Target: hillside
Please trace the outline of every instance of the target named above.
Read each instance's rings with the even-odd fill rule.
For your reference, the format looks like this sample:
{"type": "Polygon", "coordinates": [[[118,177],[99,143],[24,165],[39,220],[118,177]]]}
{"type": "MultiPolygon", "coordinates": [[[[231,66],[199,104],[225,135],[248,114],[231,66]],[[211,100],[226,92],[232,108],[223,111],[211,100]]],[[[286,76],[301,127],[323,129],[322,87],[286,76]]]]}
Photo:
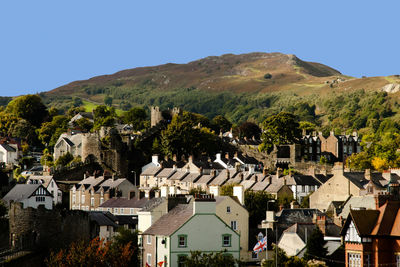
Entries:
{"type": "MultiPolygon", "coordinates": [[[[249,119],[261,122],[265,116],[284,110],[296,109],[295,105],[305,103],[315,110],[309,115],[315,118],[301,118],[313,121],[317,120],[322,124],[327,124],[327,111],[323,104],[326,100],[341,94],[349,94],[363,89],[366,94],[380,91],[384,85],[400,83],[400,79],[394,76],[388,77],[354,78],[343,75],[338,71],[323,64],[303,61],[294,55],[289,55],[278,53],[252,53],[238,55],[228,54],[216,57],[212,56],[184,64],[167,64],[158,66],[137,68],[125,70],[109,75],[98,76],[87,80],[73,82],[50,91],[41,94],[47,104],[67,109],[71,105],[73,98],[81,98],[85,103],[104,104],[104,97],[109,96],[113,98],[113,106],[125,110],[137,105],[144,106],[158,105],[162,108],[169,108],[176,106],[212,117],[218,114],[223,114],[235,123],[249,119]]],[[[397,99],[398,92],[392,95],[397,99]]]]}

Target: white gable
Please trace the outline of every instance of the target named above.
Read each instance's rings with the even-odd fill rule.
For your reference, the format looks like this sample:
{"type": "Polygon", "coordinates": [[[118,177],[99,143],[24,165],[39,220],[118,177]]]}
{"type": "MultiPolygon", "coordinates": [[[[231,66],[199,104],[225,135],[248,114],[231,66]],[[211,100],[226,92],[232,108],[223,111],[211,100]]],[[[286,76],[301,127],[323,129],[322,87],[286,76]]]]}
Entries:
{"type": "Polygon", "coordinates": [[[353,222],[352,220],[348,228],[346,233],[345,240],[347,242],[354,242],[361,243],[361,239],[353,222]]]}

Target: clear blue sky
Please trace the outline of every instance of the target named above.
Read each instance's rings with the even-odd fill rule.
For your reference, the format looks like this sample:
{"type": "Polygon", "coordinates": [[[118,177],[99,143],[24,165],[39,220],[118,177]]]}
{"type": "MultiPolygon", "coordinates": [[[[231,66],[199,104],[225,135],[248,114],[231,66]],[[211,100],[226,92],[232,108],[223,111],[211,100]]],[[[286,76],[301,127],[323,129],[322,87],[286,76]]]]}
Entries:
{"type": "Polygon", "coordinates": [[[301,59],[323,63],[339,70],[344,74],[360,77],[400,74],[399,17],[400,1],[360,1],[284,0],[274,1],[245,1],[225,0],[179,1],[172,0],[164,1],[105,1],[99,0],[31,1],[8,0],[0,2],[0,95],[9,96],[46,91],[70,82],[134,67],[156,65],[171,62],[184,63],[211,55],[221,55],[226,53],[269,52],[279,52],[295,54],[301,59]]]}

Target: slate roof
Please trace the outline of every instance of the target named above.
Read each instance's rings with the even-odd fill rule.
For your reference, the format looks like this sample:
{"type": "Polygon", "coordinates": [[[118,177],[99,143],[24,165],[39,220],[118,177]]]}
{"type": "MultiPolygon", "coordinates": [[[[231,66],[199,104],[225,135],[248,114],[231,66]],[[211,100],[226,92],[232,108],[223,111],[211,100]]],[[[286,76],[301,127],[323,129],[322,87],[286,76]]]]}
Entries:
{"type": "Polygon", "coordinates": [[[330,179],[333,175],[334,174],[326,174],[328,175],[320,174],[315,174],[315,178],[322,183],[324,183],[330,179]]]}
{"type": "Polygon", "coordinates": [[[159,198],[154,198],[150,199],[146,202],[145,202],[141,211],[151,211],[156,207],[158,206],[165,201],[166,201],[166,199],[165,197],[161,197],[159,198]]]}
{"type": "Polygon", "coordinates": [[[129,199],[124,197],[115,197],[106,201],[99,206],[99,207],[108,208],[116,208],[120,207],[125,208],[142,208],[148,203],[149,199],[147,198],[140,198],[142,199],[133,198],[129,199]]]}
{"type": "Polygon", "coordinates": [[[47,175],[48,176],[31,175],[29,175],[26,183],[29,184],[31,180],[32,181],[37,181],[41,184],[43,184],[46,189],[53,178],[53,176],[47,175]]]}
{"type": "Polygon", "coordinates": [[[63,137],[63,140],[70,146],[74,146],[75,144],[69,139],[65,137],[63,137]]]}
{"type": "Polygon", "coordinates": [[[90,220],[96,223],[97,225],[102,226],[110,226],[119,227],[116,222],[117,222],[117,218],[109,212],[94,211],[90,211],[92,212],[89,212],[89,216],[90,220]]]}
{"type": "Polygon", "coordinates": [[[244,190],[251,189],[254,184],[256,183],[255,180],[249,179],[250,180],[245,180],[240,183],[240,186],[241,184],[244,188],[244,190]]]}
{"type": "Polygon", "coordinates": [[[338,215],[344,217],[342,218],[347,218],[348,215],[350,211],[350,208],[354,210],[357,209],[361,208],[370,209],[375,209],[376,205],[375,197],[372,195],[367,195],[363,196],[353,196],[346,201],[348,202],[343,203],[343,205],[341,211],[338,215]]]}
{"type": "Polygon", "coordinates": [[[203,175],[194,183],[197,184],[203,184],[207,185],[214,179],[214,175],[210,174],[208,175],[203,175]]]}
{"type": "Polygon", "coordinates": [[[117,217],[118,225],[129,225],[134,227],[132,228],[136,228],[136,227],[138,223],[138,219],[137,215],[115,215],[116,219],[117,217]]]}
{"type": "Polygon", "coordinates": [[[162,169],[163,168],[159,167],[153,166],[154,167],[150,167],[144,170],[140,175],[147,176],[154,176],[158,174],[162,169]]]}
{"type": "Polygon", "coordinates": [[[278,191],[285,185],[282,183],[273,183],[269,185],[265,190],[267,193],[274,194],[278,193],[278,191]]]}
{"type": "Polygon", "coordinates": [[[90,188],[98,185],[104,181],[104,177],[103,176],[97,177],[91,176],[81,181],[76,185],[75,185],[78,190],[81,186],[84,186],[85,190],[90,189],[90,188]]]}
{"type": "Polygon", "coordinates": [[[175,180],[179,181],[181,180],[189,174],[188,172],[184,171],[178,171],[180,170],[176,171],[172,176],[170,176],[169,180],[175,180]]]}
{"type": "MultiPolygon", "coordinates": [[[[312,223],[314,214],[319,215],[324,215],[322,212],[317,209],[305,209],[299,208],[297,209],[284,209],[276,213],[276,216],[279,224],[289,224],[291,225],[295,223],[312,223]]],[[[328,223],[333,223],[332,219],[328,217],[326,219],[328,223]]]]}
{"type": "Polygon", "coordinates": [[[175,232],[178,229],[188,220],[193,216],[193,208],[192,204],[178,204],[177,206],[164,215],[159,219],[149,228],[142,235],[159,235],[168,236],[175,232]]]}
{"type": "Polygon", "coordinates": [[[6,151],[11,152],[16,152],[16,149],[13,147],[7,144],[3,143],[4,144],[0,144],[6,151]]]}
{"type": "Polygon", "coordinates": [[[237,173],[235,169],[230,169],[232,170],[223,169],[210,184],[215,185],[219,185],[221,186],[227,182],[227,180],[233,178],[237,173]],[[229,179],[228,176],[228,171],[229,173],[229,179]]]}
{"type": "Polygon", "coordinates": [[[317,179],[310,175],[300,175],[294,174],[296,175],[289,175],[285,176],[287,183],[287,185],[303,185],[316,186],[320,186],[321,184],[317,179]]]}
{"type": "Polygon", "coordinates": [[[199,178],[201,174],[199,173],[190,173],[182,179],[182,182],[192,182],[192,183],[196,181],[197,179],[198,178],[199,178]]]}
{"type": "Polygon", "coordinates": [[[14,201],[14,202],[18,202],[28,198],[42,185],[38,184],[17,184],[4,196],[3,200],[7,202],[14,201]]]}
{"type": "Polygon", "coordinates": [[[172,174],[176,172],[177,171],[172,168],[165,168],[161,170],[162,171],[158,173],[157,176],[159,178],[169,178],[172,174]]]}

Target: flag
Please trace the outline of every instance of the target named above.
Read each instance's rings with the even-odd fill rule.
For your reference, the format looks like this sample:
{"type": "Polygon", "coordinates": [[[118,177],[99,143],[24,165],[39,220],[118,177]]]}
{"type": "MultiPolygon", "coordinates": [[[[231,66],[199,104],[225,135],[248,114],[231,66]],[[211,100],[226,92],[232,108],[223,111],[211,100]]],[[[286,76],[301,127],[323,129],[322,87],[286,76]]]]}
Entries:
{"type": "Polygon", "coordinates": [[[262,251],[267,249],[267,236],[264,237],[264,238],[257,242],[258,243],[254,246],[253,251],[258,254],[259,252],[263,252],[262,251]]]}
{"type": "Polygon", "coordinates": [[[160,261],[162,262],[158,262],[157,264],[159,267],[163,267],[161,266],[166,262],[164,261],[160,261]]]}

